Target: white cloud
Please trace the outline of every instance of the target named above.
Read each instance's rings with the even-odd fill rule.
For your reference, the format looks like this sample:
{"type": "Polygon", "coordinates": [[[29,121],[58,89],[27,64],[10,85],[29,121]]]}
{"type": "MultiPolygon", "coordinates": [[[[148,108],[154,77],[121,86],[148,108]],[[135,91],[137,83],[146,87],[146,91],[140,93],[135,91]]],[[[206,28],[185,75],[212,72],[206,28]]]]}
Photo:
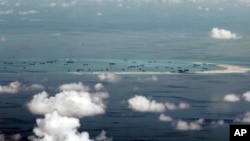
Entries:
{"type": "Polygon", "coordinates": [[[189,104],[185,103],[182,102],[177,105],[173,104],[175,103],[166,102],[165,105],[168,110],[172,110],[185,109],[189,108],[191,106],[189,104]]]}
{"type": "Polygon", "coordinates": [[[174,124],[175,128],[178,130],[186,131],[191,130],[201,130],[202,128],[201,124],[202,125],[204,123],[204,119],[199,119],[199,120],[192,122],[188,122],[181,120],[176,121],[174,124]]]}
{"type": "Polygon", "coordinates": [[[106,133],[103,129],[100,134],[101,135],[98,135],[95,139],[95,141],[113,141],[113,138],[112,137],[108,137],[107,138],[106,133]]]}
{"type": "Polygon", "coordinates": [[[103,101],[104,99],[108,97],[108,93],[103,92],[91,94],[92,93],[81,91],[65,91],[58,93],[53,96],[49,97],[47,92],[44,91],[33,96],[33,98],[28,104],[27,102],[27,107],[32,113],[37,114],[45,114],[53,111],[54,110],[58,110],[58,111],[61,115],[79,117],[92,116],[105,113],[106,106],[103,101]]]}
{"type": "Polygon", "coordinates": [[[223,126],[225,124],[224,120],[220,120],[216,121],[213,121],[211,122],[211,126],[214,127],[223,126]]]}
{"type": "Polygon", "coordinates": [[[141,96],[137,95],[132,98],[128,100],[129,108],[135,111],[142,112],[161,112],[165,111],[165,107],[163,103],[159,103],[153,100],[151,101],[144,96],[141,96]]]}
{"type": "Polygon", "coordinates": [[[174,104],[169,102],[166,102],[165,105],[168,110],[176,110],[177,108],[178,107],[174,104]]]}
{"type": "Polygon", "coordinates": [[[25,87],[25,90],[43,90],[44,88],[45,87],[39,84],[33,84],[27,87],[25,87]]]}
{"type": "Polygon", "coordinates": [[[185,103],[181,102],[181,104],[180,102],[177,108],[180,109],[186,109],[190,107],[191,106],[187,103],[185,103]]]}
{"type": "Polygon", "coordinates": [[[250,91],[246,92],[245,92],[242,97],[243,97],[244,100],[250,102],[250,91]]]}
{"type": "Polygon", "coordinates": [[[33,131],[35,135],[36,136],[31,136],[28,138],[32,141],[94,141],[90,139],[89,136],[88,132],[80,132],[76,130],[80,127],[80,124],[79,119],[71,117],[68,117],[60,115],[57,111],[52,111],[54,112],[48,113],[46,114],[44,119],[37,119],[36,124],[37,122],[37,127],[35,127],[33,131]]]}
{"type": "Polygon", "coordinates": [[[69,2],[63,2],[61,5],[61,7],[65,7],[65,8],[76,5],[76,4],[78,0],[73,0],[69,2]]]}
{"type": "Polygon", "coordinates": [[[224,101],[231,102],[235,102],[240,101],[240,96],[235,94],[229,94],[225,96],[224,95],[224,99],[223,97],[224,101]]]}
{"type": "MultiPolygon", "coordinates": [[[[176,120],[169,116],[164,116],[166,115],[162,114],[159,116],[159,120],[162,121],[167,122],[171,122],[175,129],[178,130],[186,131],[191,130],[201,130],[203,129],[202,126],[204,123],[204,119],[201,118],[197,120],[189,122],[185,121],[180,119],[176,120]]],[[[210,126],[212,127],[216,127],[223,126],[225,124],[224,120],[220,120],[216,121],[211,121],[210,126]]],[[[250,120],[250,117],[249,118],[250,120]]]]}
{"type": "Polygon", "coordinates": [[[163,114],[162,113],[159,117],[160,122],[161,121],[168,122],[172,122],[173,120],[174,119],[169,116],[167,116],[163,114]]]}
{"type": "Polygon", "coordinates": [[[246,92],[241,95],[231,94],[227,94],[229,95],[224,96],[224,101],[231,102],[235,102],[239,101],[244,100],[248,102],[250,102],[250,91],[249,91],[247,92],[246,92]]]}
{"type": "Polygon", "coordinates": [[[90,91],[90,88],[89,87],[84,85],[80,82],[76,83],[74,83],[64,84],[60,86],[59,85],[59,90],[62,91],[69,91],[73,90],[78,91],[90,91]]]}
{"type": "Polygon", "coordinates": [[[19,11],[19,15],[28,15],[40,13],[38,11],[34,10],[30,10],[28,11],[19,11]]]}
{"type": "Polygon", "coordinates": [[[247,112],[240,117],[235,120],[238,122],[250,123],[250,112],[247,112]]]}
{"type": "Polygon", "coordinates": [[[33,84],[29,86],[24,85],[21,83],[17,81],[13,81],[15,82],[12,82],[8,85],[1,86],[0,84],[0,93],[4,93],[13,94],[17,93],[21,91],[25,91],[36,90],[42,90],[45,88],[42,85],[38,84],[33,84]]]}
{"type": "Polygon", "coordinates": [[[113,83],[119,82],[121,79],[122,78],[118,75],[114,73],[106,72],[102,72],[104,73],[100,73],[96,76],[100,79],[99,80],[113,83]]]}
{"type": "Polygon", "coordinates": [[[106,89],[105,88],[102,83],[97,83],[94,87],[95,90],[98,91],[106,89]]]}
{"type": "Polygon", "coordinates": [[[4,86],[0,86],[0,93],[15,93],[19,92],[19,91],[21,87],[21,83],[17,81],[13,82],[12,82],[8,85],[4,86]]]}
{"type": "Polygon", "coordinates": [[[156,100],[151,100],[145,97],[146,96],[135,95],[134,97],[129,99],[128,102],[129,106],[128,107],[133,110],[135,111],[142,112],[164,112],[166,110],[180,110],[189,108],[190,106],[189,104],[182,102],[177,105],[176,105],[173,103],[168,102],[164,103],[160,103],[155,101],[156,100]]]}
{"type": "MultiPolygon", "coordinates": [[[[78,129],[81,126],[78,118],[72,117],[63,116],[58,113],[58,111],[52,111],[51,113],[47,113],[43,119],[37,119],[36,122],[37,126],[33,129],[34,135],[28,137],[29,140],[34,141],[113,141],[112,137],[107,137],[105,132],[103,129],[102,132],[94,139],[90,139],[89,133],[87,132],[79,132],[78,129]]],[[[0,137],[0,141],[2,141],[1,136],[0,137]]],[[[12,140],[15,141],[19,141],[17,140],[12,140]]]]}
{"type": "Polygon", "coordinates": [[[224,29],[220,29],[216,27],[212,29],[211,32],[211,37],[217,39],[236,39],[240,38],[240,37],[236,35],[237,34],[231,32],[231,31],[224,29]]]}
{"type": "Polygon", "coordinates": [[[8,10],[4,11],[0,11],[0,15],[8,15],[13,13],[13,10],[8,10]]]}

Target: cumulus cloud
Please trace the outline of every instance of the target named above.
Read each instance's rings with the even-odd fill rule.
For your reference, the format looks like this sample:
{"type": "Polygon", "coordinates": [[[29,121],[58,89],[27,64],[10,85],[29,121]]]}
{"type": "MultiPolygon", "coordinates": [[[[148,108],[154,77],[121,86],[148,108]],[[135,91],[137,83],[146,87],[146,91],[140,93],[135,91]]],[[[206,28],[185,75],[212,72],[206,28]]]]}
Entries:
{"type": "MultiPolygon", "coordinates": [[[[81,127],[80,122],[78,118],[72,117],[63,116],[56,111],[52,111],[51,113],[47,113],[43,119],[41,118],[36,120],[36,126],[33,130],[34,135],[28,137],[29,140],[34,141],[113,141],[112,137],[107,137],[105,131],[103,130],[95,139],[91,139],[89,133],[87,132],[81,132],[77,130],[81,127]]],[[[0,137],[0,141],[2,141],[1,139],[0,137]]],[[[14,140],[12,141],[16,141],[18,140],[14,140]]]]}
{"type": "Polygon", "coordinates": [[[44,114],[57,110],[61,115],[79,117],[92,116],[105,113],[106,106],[103,101],[103,99],[108,97],[108,93],[100,93],[92,94],[88,92],[80,91],[63,91],[59,93],[55,94],[55,96],[53,96],[49,97],[48,93],[44,91],[42,92],[37,94],[33,96],[33,99],[29,102],[27,103],[27,107],[32,113],[37,114],[44,114]]]}
{"type": "Polygon", "coordinates": [[[118,75],[114,73],[106,72],[102,72],[104,73],[100,73],[96,76],[98,76],[99,80],[107,82],[115,83],[120,81],[121,79],[122,78],[118,75]]]}
{"type": "Polygon", "coordinates": [[[112,137],[108,137],[107,138],[106,133],[103,129],[100,134],[101,135],[98,135],[95,139],[95,141],[113,141],[113,138],[112,137]]]}
{"type": "Polygon", "coordinates": [[[37,122],[37,127],[35,127],[33,131],[35,135],[36,136],[31,136],[28,138],[32,141],[94,141],[90,139],[89,134],[88,132],[80,132],[77,130],[80,126],[80,124],[79,119],[72,117],[68,117],[60,115],[57,111],[52,111],[54,112],[48,113],[46,114],[44,119],[37,119],[36,124],[37,122]]]}
{"type": "Polygon", "coordinates": [[[27,87],[26,85],[25,90],[43,90],[44,88],[45,87],[39,84],[33,84],[27,87]]]}
{"type": "Polygon", "coordinates": [[[245,92],[242,97],[243,97],[244,100],[250,102],[250,91],[246,92],[245,92]]]}
{"type": "Polygon", "coordinates": [[[224,95],[224,99],[223,97],[224,101],[231,102],[235,102],[240,101],[240,96],[235,94],[229,94],[225,96],[224,95]]]}
{"type": "Polygon", "coordinates": [[[159,117],[160,122],[161,121],[168,122],[172,122],[173,120],[173,118],[169,116],[167,116],[163,114],[162,113],[159,117]]]}
{"type": "Polygon", "coordinates": [[[240,37],[236,35],[237,34],[231,32],[231,31],[224,29],[220,29],[216,27],[212,29],[211,32],[211,37],[217,39],[236,39],[240,38],[240,37]]]}
{"type": "Polygon", "coordinates": [[[168,110],[172,110],[185,109],[189,108],[191,106],[189,104],[185,103],[182,102],[177,105],[173,104],[175,103],[166,102],[165,105],[168,110]]]}
{"type": "Polygon", "coordinates": [[[42,85],[38,84],[33,84],[29,86],[24,85],[21,83],[17,81],[13,81],[15,82],[12,82],[8,85],[3,85],[5,86],[0,85],[0,93],[4,93],[13,94],[17,93],[21,91],[37,90],[42,90],[45,88],[42,85]]]}
{"type": "Polygon", "coordinates": [[[162,103],[156,102],[155,100],[151,100],[147,98],[144,96],[137,95],[128,100],[129,108],[135,111],[142,112],[164,112],[166,110],[180,110],[189,108],[190,106],[189,104],[182,102],[177,105],[174,105],[176,104],[170,102],[162,103]]]}
{"type": "Polygon", "coordinates": [[[202,130],[202,126],[200,126],[204,123],[204,119],[200,119],[192,122],[188,122],[181,120],[177,120],[173,125],[175,126],[176,130],[188,131],[189,130],[202,130]]]}
{"type": "Polygon", "coordinates": [[[223,126],[225,124],[224,120],[220,120],[216,121],[213,121],[211,122],[211,126],[214,127],[223,126]]]}
{"type": "Polygon", "coordinates": [[[19,15],[28,15],[40,13],[38,11],[34,10],[29,10],[27,11],[19,11],[19,15]]]}
{"type": "Polygon", "coordinates": [[[106,89],[105,88],[102,83],[97,83],[94,87],[95,90],[98,91],[106,89]]]}
{"type": "Polygon", "coordinates": [[[234,121],[240,122],[249,123],[250,123],[250,112],[246,112],[246,113],[242,115],[238,118],[234,121]]]}
{"type": "Polygon", "coordinates": [[[231,102],[235,102],[239,101],[244,100],[248,102],[250,102],[250,91],[249,91],[247,92],[246,92],[241,95],[231,94],[227,94],[229,95],[224,96],[224,101],[231,102]]]}
{"type": "Polygon", "coordinates": [[[12,82],[8,85],[4,86],[0,86],[0,93],[15,93],[19,92],[21,85],[21,83],[17,81],[13,82],[12,82]]]}
{"type": "Polygon", "coordinates": [[[90,91],[90,88],[89,87],[84,85],[80,82],[76,83],[74,83],[64,84],[60,86],[59,85],[59,90],[62,91],[69,91],[73,90],[78,91],[90,91]]]}
{"type": "MultiPolygon", "coordinates": [[[[175,129],[178,130],[184,131],[195,130],[201,130],[203,129],[202,125],[205,124],[204,121],[205,120],[201,118],[197,120],[188,122],[180,119],[176,120],[178,119],[173,119],[172,117],[164,115],[165,114],[161,114],[159,117],[159,120],[165,122],[171,122],[175,129]]],[[[211,127],[216,127],[223,126],[225,124],[224,120],[220,120],[216,121],[211,121],[210,124],[211,127]]]]}
{"type": "Polygon", "coordinates": [[[128,100],[129,108],[135,111],[142,112],[161,112],[165,111],[165,107],[163,103],[159,103],[153,100],[150,100],[148,99],[144,96],[137,95],[132,98],[128,100]]]}
{"type": "MultiPolygon", "coordinates": [[[[167,116],[162,113],[159,117],[158,119],[161,121],[165,122],[169,122],[173,125],[176,130],[184,131],[195,130],[201,130],[204,128],[202,127],[204,123],[204,119],[200,118],[200,119],[194,121],[190,121],[188,122],[181,119],[175,119],[169,116],[167,116]]],[[[216,127],[223,126],[225,124],[224,120],[220,120],[216,121],[211,121],[210,124],[211,127],[216,127]]],[[[250,113],[249,115],[249,121],[250,119],[250,113]]]]}

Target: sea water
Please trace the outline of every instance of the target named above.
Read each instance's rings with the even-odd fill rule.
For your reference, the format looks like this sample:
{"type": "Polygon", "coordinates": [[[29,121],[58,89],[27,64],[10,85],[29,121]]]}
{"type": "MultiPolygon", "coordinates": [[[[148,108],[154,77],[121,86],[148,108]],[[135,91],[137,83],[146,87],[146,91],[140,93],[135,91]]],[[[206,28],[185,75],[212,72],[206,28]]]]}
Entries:
{"type": "MultiPolygon", "coordinates": [[[[108,19],[96,19],[86,16],[89,11],[96,12],[85,5],[83,9],[88,11],[65,16],[61,16],[57,13],[46,20],[42,15],[36,19],[9,17],[4,17],[1,21],[1,35],[7,39],[0,42],[0,82],[1,88],[17,81],[26,86],[34,84],[42,84],[51,97],[59,92],[58,87],[64,84],[81,82],[85,85],[93,88],[96,83],[102,83],[110,97],[105,100],[106,108],[105,114],[89,117],[80,118],[81,127],[77,130],[80,132],[87,131],[93,139],[104,129],[108,137],[112,137],[114,141],[137,141],[141,140],[154,141],[204,141],[229,140],[229,125],[235,123],[243,123],[236,120],[249,111],[250,103],[241,99],[237,102],[224,102],[225,95],[232,94],[241,95],[250,90],[249,86],[250,82],[249,29],[244,28],[240,22],[232,23],[228,22],[224,25],[240,32],[242,37],[240,39],[224,40],[210,38],[210,28],[222,24],[209,23],[210,19],[200,23],[196,23],[191,20],[187,22],[168,22],[168,20],[151,24],[153,20],[140,21],[141,16],[135,16],[133,20],[139,18],[137,23],[130,22],[121,17],[117,23],[116,17],[108,19]],[[181,110],[167,110],[161,113],[137,112],[130,109],[127,101],[136,95],[140,95],[162,103],[169,102],[177,104],[181,102],[188,103],[191,107],[181,110]],[[202,119],[201,130],[178,130],[175,123],[180,120],[190,123],[202,119]],[[120,81],[114,83],[102,81],[97,77],[102,73],[111,73],[120,76],[120,81]],[[166,122],[158,120],[161,114],[172,117],[173,122],[166,122]],[[222,120],[223,125],[217,123],[222,120]]],[[[36,120],[45,116],[32,114],[27,108],[27,103],[42,90],[25,90],[12,94],[0,93],[0,131],[7,136],[18,133],[22,135],[25,141],[29,135],[34,135],[33,130],[36,125],[36,120]]],[[[243,25],[250,25],[246,21],[243,25]]],[[[167,8],[160,6],[162,10],[167,8]]]]}
{"type": "MultiPolygon", "coordinates": [[[[183,37],[177,42],[173,42],[167,33],[161,33],[160,38],[154,39],[157,33],[145,32],[105,32],[103,33],[92,33],[77,35],[62,35],[54,37],[51,33],[44,33],[41,35],[12,35],[20,41],[16,47],[19,52],[14,58],[15,53],[6,47],[5,52],[14,55],[11,57],[4,57],[5,53],[2,53],[0,69],[1,73],[1,85],[7,85],[11,82],[18,81],[26,85],[36,83],[43,84],[52,97],[56,93],[59,86],[66,83],[81,82],[88,86],[92,87],[99,82],[103,83],[110,97],[106,100],[107,108],[105,114],[81,119],[81,126],[78,131],[88,131],[93,139],[96,136],[103,130],[115,140],[123,141],[128,140],[159,140],[163,141],[192,140],[229,140],[229,125],[235,122],[236,118],[248,111],[249,103],[245,102],[228,103],[223,100],[224,95],[231,93],[241,94],[249,90],[249,74],[247,70],[249,65],[245,60],[250,58],[241,54],[233,54],[234,50],[233,46],[239,46],[239,41],[232,41],[221,48],[221,44],[227,44],[216,41],[212,45],[208,44],[211,39],[204,39],[196,41],[192,38],[198,38],[194,35],[183,37]],[[163,103],[167,101],[175,103],[185,102],[191,105],[189,109],[173,111],[165,111],[164,114],[170,116],[175,119],[190,122],[200,119],[204,119],[201,130],[197,131],[178,131],[172,123],[159,121],[159,113],[141,113],[133,111],[128,108],[127,100],[136,95],[142,95],[163,103]],[[109,73],[115,73],[121,76],[121,81],[116,83],[100,82],[97,75],[104,72],[109,73]],[[221,64],[240,67],[235,71],[227,73],[227,68],[219,66],[221,64]],[[31,37],[36,38],[40,38],[39,43],[32,43],[28,44],[22,41],[31,37]],[[55,43],[47,44],[41,43],[47,39],[45,35],[55,39],[55,43]],[[224,124],[220,126],[211,124],[220,120],[224,120],[224,124]],[[222,55],[217,50],[231,50],[222,55]],[[157,81],[150,81],[152,76],[158,77],[157,81]],[[66,39],[70,41],[69,45],[62,44],[66,39]],[[185,69],[189,70],[185,72],[177,71],[185,69]],[[214,70],[221,72],[208,73],[214,70]],[[246,71],[240,71],[243,67],[246,71]]],[[[6,134],[11,134],[20,133],[24,136],[32,135],[32,130],[36,122],[36,118],[41,117],[30,113],[27,109],[25,105],[33,96],[41,91],[27,91],[16,94],[0,95],[1,113],[0,127],[2,132],[6,134]]],[[[11,42],[9,46],[14,46],[11,42]]]]}

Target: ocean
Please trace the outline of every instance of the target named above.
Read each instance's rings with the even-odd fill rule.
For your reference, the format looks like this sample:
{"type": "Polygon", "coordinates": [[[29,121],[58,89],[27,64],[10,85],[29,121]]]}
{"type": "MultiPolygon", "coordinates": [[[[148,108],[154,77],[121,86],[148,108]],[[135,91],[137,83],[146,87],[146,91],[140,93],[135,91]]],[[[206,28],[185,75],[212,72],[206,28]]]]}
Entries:
{"type": "MultiPolygon", "coordinates": [[[[248,94],[250,81],[249,30],[241,27],[248,24],[247,20],[241,25],[240,18],[231,23],[226,23],[224,28],[237,32],[235,36],[231,32],[228,38],[222,35],[218,38],[212,36],[212,29],[216,28],[216,22],[206,22],[210,19],[199,22],[189,20],[185,23],[178,20],[170,21],[161,13],[159,17],[138,19],[145,9],[150,9],[148,13],[152,12],[150,16],[154,16],[158,13],[150,8],[159,6],[161,11],[165,7],[155,4],[149,6],[142,5],[138,15],[133,16],[129,21],[111,14],[105,20],[105,14],[118,9],[106,9],[109,5],[97,5],[102,13],[97,14],[101,19],[92,19],[84,13],[78,22],[80,6],[85,8],[93,6],[88,4],[78,6],[73,12],[69,9],[61,11],[71,13],[60,20],[60,10],[55,10],[53,14],[49,16],[48,9],[39,12],[48,14],[45,19],[41,13],[36,17],[17,18],[15,14],[9,17],[2,17],[1,23],[0,46],[0,140],[26,140],[39,141],[45,136],[57,140],[63,141],[73,135],[79,137],[81,133],[85,132],[89,134],[89,138],[98,141],[203,141],[229,140],[229,125],[234,124],[249,124],[249,100],[248,94]],[[58,123],[50,121],[55,127],[46,124],[53,111],[57,111],[58,123]],[[73,120],[79,120],[79,124],[71,127],[60,118],[61,116],[73,120]],[[39,98],[43,92],[48,95],[39,98]],[[154,21],[162,18],[163,22],[154,21]],[[71,99],[71,95],[77,96],[71,99]],[[39,123],[39,119],[45,120],[39,123]],[[12,136],[16,134],[16,139],[12,136]]],[[[97,12],[91,8],[82,10],[97,12]]],[[[136,12],[130,4],[131,12],[136,12]]],[[[130,2],[123,2],[124,6],[130,2]]],[[[221,20],[217,25],[222,25],[221,20]]]]}

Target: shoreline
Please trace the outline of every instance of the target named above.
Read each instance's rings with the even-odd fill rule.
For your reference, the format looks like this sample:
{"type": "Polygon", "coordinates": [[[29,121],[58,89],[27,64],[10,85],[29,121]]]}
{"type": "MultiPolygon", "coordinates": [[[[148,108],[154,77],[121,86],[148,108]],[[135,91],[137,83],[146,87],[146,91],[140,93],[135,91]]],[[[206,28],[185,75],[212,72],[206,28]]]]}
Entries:
{"type": "Polygon", "coordinates": [[[239,66],[232,65],[222,64],[213,64],[219,67],[225,68],[222,70],[215,70],[199,71],[198,71],[194,73],[205,74],[221,74],[236,73],[245,73],[249,71],[250,69],[248,68],[243,67],[239,66]]]}
{"type": "MultiPolygon", "coordinates": [[[[133,71],[125,72],[127,71],[121,72],[116,72],[118,71],[111,72],[113,71],[108,72],[103,71],[99,72],[100,71],[92,72],[69,72],[72,74],[78,75],[87,74],[91,74],[96,75],[102,73],[112,73],[120,75],[168,75],[187,74],[222,74],[239,73],[245,73],[249,71],[250,71],[250,68],[247,68],[239,66],[223,64],[214,64],[215,65],[219,67],[220,67],[224,68],[220,70],[214,70],[198,71],[182,73],[174,72],[164,71],[166,72],[157,71],[159,72],[155,71],[141,72],[133,71]]],[[[212,64],[214,63],[206,63],[208,64],[212,64]]]]}

